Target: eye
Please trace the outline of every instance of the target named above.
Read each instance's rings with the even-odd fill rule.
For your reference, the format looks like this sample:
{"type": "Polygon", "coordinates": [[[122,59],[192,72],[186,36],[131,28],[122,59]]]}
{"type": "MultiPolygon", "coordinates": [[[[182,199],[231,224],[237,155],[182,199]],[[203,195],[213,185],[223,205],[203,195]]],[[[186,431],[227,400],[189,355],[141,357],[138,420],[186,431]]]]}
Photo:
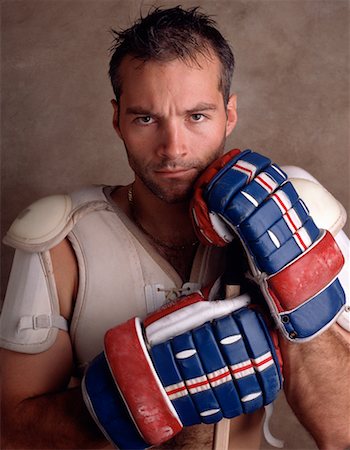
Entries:
{"type": "Polygon", "coordinates": [[[191,120],[195,122],[200,122],[204,120],[205,118],[205,116],[203,114],[199,113],[195,113],[191,115],[191,120]]]}
{"type": "Polygon", "coordinates": [[[135,122],[138,123],[142,125],[148,125],[153,123],[154,121],[154,119],[150,116],[140,116],[135,119],[135,122]]]}

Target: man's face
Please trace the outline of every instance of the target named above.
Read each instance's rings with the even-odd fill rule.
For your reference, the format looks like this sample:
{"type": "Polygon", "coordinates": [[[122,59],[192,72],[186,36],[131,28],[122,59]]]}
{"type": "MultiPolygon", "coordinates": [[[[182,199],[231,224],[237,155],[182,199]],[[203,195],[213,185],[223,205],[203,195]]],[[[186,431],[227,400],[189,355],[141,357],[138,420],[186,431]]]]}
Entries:
{"type": "Polygon", "coordinates": [[[225,107],[222,93],[219,89],[220,71],[220,64],[216,56],[209,59],[200,55],[197,59],[199,64],[187,64],[179,60],[163,63],[155,61],[142,62],[127,57],[121,64],[122,92],[119,103],[113,102],[115,110],[114,121],[115,128],[125,145],[130,166],[135,173],[136,180],[141,182],[158,197],[169,203],[181,202],[188,199],[194,182],[202,171],[215,159],[223,153],[225,140],[236,124],[236,111],[235,98],[231,96],[229,106],[225,107]]]}

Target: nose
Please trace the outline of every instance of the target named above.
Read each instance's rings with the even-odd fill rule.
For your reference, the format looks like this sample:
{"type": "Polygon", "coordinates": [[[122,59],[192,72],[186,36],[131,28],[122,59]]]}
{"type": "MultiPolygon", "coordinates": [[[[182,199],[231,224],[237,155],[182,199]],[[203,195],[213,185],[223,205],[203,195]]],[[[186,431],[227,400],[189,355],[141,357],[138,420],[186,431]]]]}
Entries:
{"type": "Polygon", "coordinates": [[[187,146],[186,139],[185,130],[182,129],[181,124],[173,120],[162,124],[160,136],[161,138],[159,144],[158,151],[158,155],[163,159],[174,160],[184,156],[187,154],[187,146]]]}

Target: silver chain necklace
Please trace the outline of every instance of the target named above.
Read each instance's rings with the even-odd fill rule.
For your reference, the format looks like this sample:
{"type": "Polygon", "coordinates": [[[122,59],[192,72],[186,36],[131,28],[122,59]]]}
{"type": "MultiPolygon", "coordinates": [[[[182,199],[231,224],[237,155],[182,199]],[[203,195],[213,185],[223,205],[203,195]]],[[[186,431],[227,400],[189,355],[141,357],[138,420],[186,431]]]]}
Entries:
{"type": "Polygon", "coordinates": [[[133,220],[140,230],[157,246],[170,250],[174,251],[185,250],[196,246],[200,242],[197,240],[189,243],[181,244],[170,244],[163,241],[157,238],[147,231],[141,224],[136,217],[135,210],[135,206],[133,188],[133,184],[131,184],[128,189],[127,195],[131,213],[133,220]]]}

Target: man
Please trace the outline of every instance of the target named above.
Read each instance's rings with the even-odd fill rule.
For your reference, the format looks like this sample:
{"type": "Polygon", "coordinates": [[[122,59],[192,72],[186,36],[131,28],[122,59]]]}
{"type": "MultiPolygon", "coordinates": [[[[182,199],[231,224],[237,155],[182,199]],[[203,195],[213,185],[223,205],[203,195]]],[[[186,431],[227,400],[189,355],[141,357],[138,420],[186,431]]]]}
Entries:
{"type": "MultiPolygon", "coordinates": [[[[81,396],[80,381],[83,370],[103,348],[103,336],[108,329],[136,315],[144,317],[169,300],[213,283],[224,269],[225,251],[199,245],[188,211],[194,183],[207,166],[223,154],[225,141],[237,123],[236,96],[230,94],[230,82],[234,65],[233,56],[227,44],[209,19],[194,9],[185,11],[178,7],[168,10],[156,10],[125,32],[116,34],[116,43],[110,66],[110,74],[116,97],[113,101],[113,126],[125,145],[130,166],[135,174],[135,181],[129,186],[78,192],[69,197],[58,196],[38,203],[9,232],[7,241],[18,248],[3,315],[3,413],[4,448],[103,448],[109,445],[90,417],[81,396]],[[33,314],[50,319],[48,324],[27,325],[33,314]],[[12,324],[18,317],[23,339],[13,332],[12,324]],[[50,298],[49,305],[38,304],[45,295],[50,298]],[[39,338],[33,337],[32,328],[41,333],[39,338]],[[16,316],[7,311],[17,308],[16,316]]],[[[282,341],[288,399],[298,416],[314,437],[321,448],[343,448],[347,444],[346,405],[337,399],[344,384],[346,333],[336,324],[309,344],[298,346],[282,341]],[[333,390],[328,385],[330,367],[333,390]],[[324,404],[328,407],[329,415],[324,415],[324,404]]],[[[234,448],[259,448],[263,410],[232,419],[230,445],[234,448]]],[[[204,448],[211,445],[213,427],[206,425],[184,428],[181,434],[166,444],[167,448],[204,448]]]]}

